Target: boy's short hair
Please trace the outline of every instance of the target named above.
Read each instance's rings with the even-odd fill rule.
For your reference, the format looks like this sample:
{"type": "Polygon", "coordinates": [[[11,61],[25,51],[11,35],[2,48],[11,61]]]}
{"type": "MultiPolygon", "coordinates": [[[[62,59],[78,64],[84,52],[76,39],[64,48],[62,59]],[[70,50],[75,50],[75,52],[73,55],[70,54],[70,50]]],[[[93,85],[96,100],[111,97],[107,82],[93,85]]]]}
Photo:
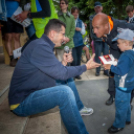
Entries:
{"type": "Polygon", "coordinates": [[[132,5],[128,5],[126,8],[126,12],[128,13],[133,12],[134,9],[132,5]]]}

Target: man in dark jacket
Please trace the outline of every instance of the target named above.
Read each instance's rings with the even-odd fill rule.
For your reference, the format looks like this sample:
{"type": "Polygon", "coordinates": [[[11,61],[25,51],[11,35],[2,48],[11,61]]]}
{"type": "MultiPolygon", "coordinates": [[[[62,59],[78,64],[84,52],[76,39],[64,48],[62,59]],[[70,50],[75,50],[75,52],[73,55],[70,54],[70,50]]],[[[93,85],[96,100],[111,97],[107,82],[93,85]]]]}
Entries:
{"type": "MultiPolygon", "coordinates": [[[[94,32],[95,33],[97,37],[102,38],[110,47],[110,53],[115,57],[113,58],[118,59],[121,53],[121,52],[117,46],[117,41],[112,42],[112,39],[116,37],[118,33],[117,30],[117,28],[128,28],[132,30],[134,30],[134,24],[132,23],[127,23],[126,21],[118,20],[106,15],[107,14],[100,13],[96,15],[93,19],[92,24],[94,32]]],[[[114,78],[114,74],[110,72],[109,83],[108,93],[110,94],[110,97],[106,102],[107,105],[111,105],[113,103],[113,99],[115,95],[115,86],[113,76],[114,78]]]]}
{"type": "Polygon", "coordinates": [[[14,113],[20,116],[27,116],[43,112],[55,107],[55,106],[59,106],[60,111],[62,119],[67,129],[69,134],[88,134],[79,111],[82,107],[77,104],[80,102],[78,94],[76,90],[69,87],[70,86],[62,85],[56,86],[56,80],[66,80],[81,74],[82,73],[87,70],[93,68],[100,66],[100,64],[98,64],[93,61],[94,55],[85,65],[72,67],[74,66],[67,67],[67,62],[70,62],[71,60],[70,54],[64,54],[62,63],[58,61],[53,52],[54,47],[60,46],[63,41],[65,33],[65,24],[59,20],[55,19],[51,19],[45,28],[45,34],[39,39],[30,42],[28,46],[24,50],[16,66],[11,82],[9,94],[9,101],[10,109],[14,113]]]}

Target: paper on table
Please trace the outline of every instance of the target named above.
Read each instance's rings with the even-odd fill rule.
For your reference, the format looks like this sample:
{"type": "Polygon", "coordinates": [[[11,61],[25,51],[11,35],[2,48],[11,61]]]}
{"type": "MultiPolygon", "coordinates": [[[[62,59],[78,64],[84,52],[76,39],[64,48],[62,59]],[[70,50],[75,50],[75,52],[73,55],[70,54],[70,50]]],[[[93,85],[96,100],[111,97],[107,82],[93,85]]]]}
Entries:
{"type": "Polygon", "coordinates": [[[26,19],[22,22],[16,20],[15,17],[17,15],[23,12],[22,8],[20,7],[19,6],[12,16],[11,19],[16,22],[20,24],[24,27],[28,27],[31,23],[31,20],[28,18],[26,19]]]}
{"type": "Polygon", "coordinates": [[[115,61],[115,59],[112,54],[108,54],[110,55],[99,56],[99,58],[103,64],[110,64],[116,66],[117,65],[117,61],[115,61]]]}

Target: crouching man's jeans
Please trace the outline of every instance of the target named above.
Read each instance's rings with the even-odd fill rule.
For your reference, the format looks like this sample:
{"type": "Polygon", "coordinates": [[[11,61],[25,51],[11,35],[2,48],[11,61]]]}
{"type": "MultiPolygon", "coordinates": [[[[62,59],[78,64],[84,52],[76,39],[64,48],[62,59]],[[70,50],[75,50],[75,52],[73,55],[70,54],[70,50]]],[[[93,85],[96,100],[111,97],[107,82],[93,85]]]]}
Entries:
{"type": "Polygon", "coordinates": [[[59,86],[52,87],[50,88],[44,89],[37,91],[34,92],[29,95],[15,110],[13,110],[14,113],[20,116],[27,116],[43,112],[53,108],[56,106],[59,106],[60,111],[62,119],[66,127],[69,134],[88,134],[88,133],[85,126],[81,116],[78,109],[76,102],[75,97],[73,92],[69,86],[61,85],[59,86]]]}

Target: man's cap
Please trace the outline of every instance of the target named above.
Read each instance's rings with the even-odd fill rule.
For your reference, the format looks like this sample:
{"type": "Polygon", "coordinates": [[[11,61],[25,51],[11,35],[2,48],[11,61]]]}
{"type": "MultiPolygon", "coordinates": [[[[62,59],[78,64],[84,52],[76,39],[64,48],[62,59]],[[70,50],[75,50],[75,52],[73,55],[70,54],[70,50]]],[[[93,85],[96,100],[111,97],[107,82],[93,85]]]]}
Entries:
{"type": "Polygon", "coordinates": [[[119,28],[117,29],[118,33],[118,35],[111,41],[118,41],[116,40],[120,39],[131,41],[134,41],[134,32],[131,30],[127,28],[128,29],[119,28]]]}
{"type": "Polygon", "coordinates": [[[94,7],[101,6],[103,5],[101,3],[97,1],[97,2],[94,3],[94,7]]]}

